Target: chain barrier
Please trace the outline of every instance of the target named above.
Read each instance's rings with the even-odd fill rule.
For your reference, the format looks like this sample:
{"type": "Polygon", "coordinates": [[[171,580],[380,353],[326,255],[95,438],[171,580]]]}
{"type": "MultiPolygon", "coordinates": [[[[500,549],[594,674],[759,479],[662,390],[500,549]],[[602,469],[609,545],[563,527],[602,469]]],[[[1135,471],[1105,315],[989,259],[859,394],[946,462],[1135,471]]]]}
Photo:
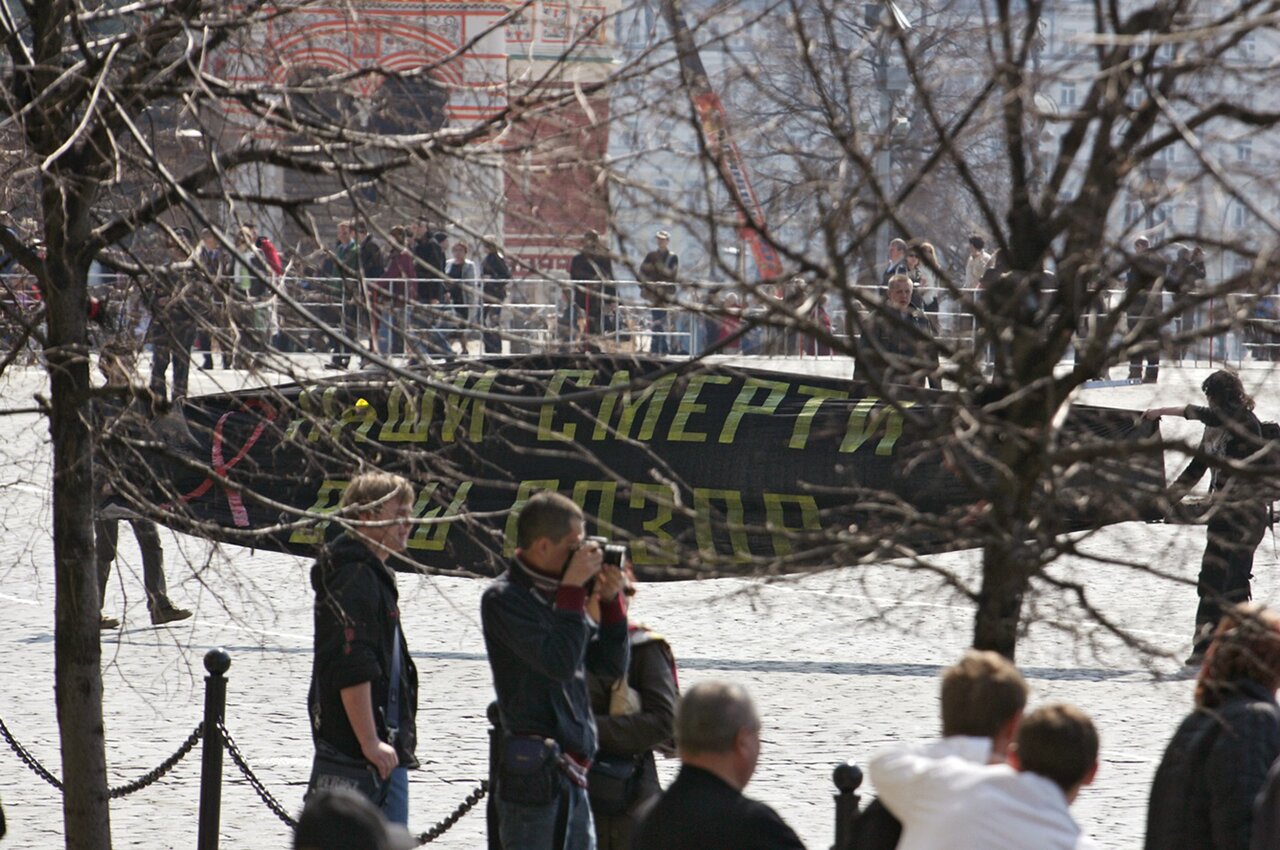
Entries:
{"type": "Polygon", "coordinates": [[[292,829],[296,829],[297,821],[291,817],[285,808],[266,788],[249,766],[229,732],[222,721],[218,721],[217,727],[223,738],[224,746],[233,762],[266,806],[283,822],[292,829]]]}
{"type": "Polygon", "coordinates": [[[203,736],[203,722],[200,722],[176,752],[154,769],[137,780],[109,790],[110,799],[117,799],[133,793],[147,787],[160,779],[181,761],[195,746],[203,736]]]}
{"type": "MultiPolygon", "coordinates": [[[[269,810],[292,829],[296,829],[297,823],[283,806],[266,788],[249,766],[223,722],[219,720],[218,728],[223,738],[224,746],[233,762],[269,810]]],[[[169,772],[193,750],[204,734],[203,721],[190,734],[173,755],[135,781],[108,790],[110,798],[117,799],[143,789],[155,783],[169,772]]],[[[475,807],[488,794],[489,784],[483,779],[455,810],[429,830],[418,835],[416,840],[419,845],[430,843],[444,834],[475,807]]],[[[48,770],[16,739],[0,718],[0,734],[23,763],[27,765],[36,775],[61,792],[64,784],[48,770]]]]}
{"type": "Polygon", "coordinates": [[[0,720],[0,733],[20,759],[25,764],[38,776],[56,789],[62,792],[63,784],[51,773],[14,738],[2,720],[0,720]]]}
{"type": "Polygon", "coordinates": [[[429,843],[443,835],[463,817],[472,810],[479,801],[485,797],[489,789],[488,780],[482,780],[476,789],[469,795],[463,801],[453,812],[434,826],[429,830],[417,836],[417,843],[421,845],[429,843]]]}
{"type": "MultiPolygon", "coordinates": [[[[236,766],[265,805],[283,822],[292,829],[296,829],[297,821],[291,817],[285,808],[266,788],[249,766],[223,722],[219,721],[218,728],[223,737],[224,745],[232,761],[236,766]]],[[[449,815],[427,831],[416,837],[419,845],[429,843],[444,834],[472,809],[488,793],[488,781],[481,781],[478,787],[449,815]]]]}
{"type": "MultiPolygon", "coordinates": [[[[170,771],[190,752],[203,736],[203,723],[200,723],[192,732],[176,752],[155,768],[138,779],[121,786],[109,789],[109,797],[114,800],[143,789],[156,782],[170,771]]],[[[61,792],[64,784],[46,768],[22,745],[13,736],[2,720],[0,720],[0,732],[10,747],[18,756],[36,775],[61,792]]]]}

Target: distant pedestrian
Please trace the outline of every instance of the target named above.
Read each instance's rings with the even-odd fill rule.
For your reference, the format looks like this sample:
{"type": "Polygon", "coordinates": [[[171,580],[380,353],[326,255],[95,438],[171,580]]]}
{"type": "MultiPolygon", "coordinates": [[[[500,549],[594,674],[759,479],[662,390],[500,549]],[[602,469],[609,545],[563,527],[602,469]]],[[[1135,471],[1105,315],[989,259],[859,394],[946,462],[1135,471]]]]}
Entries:
{"type": "Polygon", "coordinates": [[[747,692],[739,686],[715,681],[696,684],[680,700],[676,714],[676,739],[682,765],[676,779],[639,824],[633,848],[640,850],[785,850],[805,847],[796,834],[772,808],[742,794],[756,771],[760,750],[761,721],[747,692]]]}
{"type": "Polygon", "coordinates": [[[1268,769],[1280,754],[1280,711],[1274,694],[1280,685],[1280,615],[1250,603],[1227,610],[1216,631],[1196,683],[1194,711],[1183,720],[1166,749],[1153,781],[1147,816],[1146,850],[1248,850],[1253,829],[1255,801],[1266,783],[1268,769]]]}
{"type": "Polygon", "coordinates": [[[467,355],[467,338],[476,321],[475,306],[479,298],[479,271],[475,262],[468,258],[468,248],[465,242],[455,241],[451,247],[451,259],[445,264],[444,275],[455,328],[454,335],[458,341],[462,355],[467,355]]]}
{"type": "Polygon", "coordinates": [[[676,284],[679,273],[679,256],[670,250],[670,233],[660,229],[655,235],[656,249],[647,253],[640,266],[640,275],[644,293],[651,305],[651,335],[650,354],[665,355],[671,353],[672,348],[669,337],[673,324],[668,318],[676,306],[676,284]]]}
{"type": "Polygon", "coordinates": [[[927,382],[936,388],[940,387],[938,350],[935,342],[933,325],[921,310],[911,303],[912,283],[906,275],[896,275],[890,280],[887,300],[865,324],[855,352],[855,380],[869,381],[878,388],[891,384],[922,386],[927,382]]]}
{"type": "Polygon", "coordinates": [[[189,257],[193,247],[194,236],[188,228],[177,227],[170,245],[170,262],[154,271],[148,286],[152,318],[147,330],[147,342],[152,346],[152,366],[150,376],[150,389],[159,400],[170,397],[175,402],[187,397],[192,350],[197,334],[196,315],[203,315],[208,304],[202,304],[197,296],[199,291],[189,257]],[[169,396],[166,377],[172,362],[172,396],[169,396]]]}
{"type": "Polygon", "coordinates": [[[1162,338],[1160,317],[1163,312],[1162,294],[1166,271],[1165,261],[1155,252],[1150,250],[1150,242],[1145,236],[1134,240],[1134,254],[1125,278],[1127,294],[1130,298],[1127,314],[1131,348],[1129,380],[1155,384],[1158,380],[1162,338]],[[1142,367],[1144,352],[1147,361],[1145,373],[1142,367]]]}
{"type": "Polygon", "coordinates": [[[599,335],[611,333],[614,329],[616,305],[616,287],[611,260],[596,230],[589,230],[584,235],[581,251],[571,258],[569,276],[574,294],[575,326],[586,347],[599,349],[599,335]]]}
{"type": "MultiPolygon", "coordinates": [[[[162,625],[192,617],[191,611],[175,606],[168,596],[162,549],[156,524],[140,516],[128,520],[138,545],[142,561],[144,589],[150,618],[153,625],[162,625]]],[[[107,388],[129,394],[125,412],[143,416],[150,415],[150,403],[147,399],[133,397],[132,381],[135,359],[131,346],[125,342],[110,342],[104,346],[99,358],[99,369],[106,380],[107,388]]],[[[100,589],[99,602],[100,608],[104,600],[112,566],[117,557],[119,519],[94,518],[96,564],[100,589]]],[[[105,501],[114,493],[105,469],[95,467],[95,484],[100,502],[105,501]]],[[[120,620],[100,612],[100,628],[106,630],[119,628],[120,620]]]]}
{"type": "Polygon", "coordinates": [[[502,321],[503,305],[507,299],[508,289],[512,274],[505,257],[494,236],[489,235],[484,237],[483,242],[486,252],[481,264],[480,273],[483,281],[481,321],[484,353],[502,354],[502,335],[500,329],[502,321]]]}
{"type": "Polygon", "coordinates": [[[408,820],[408,770],[419,766],[415,755],[418,676],[403,633],[394,571],[387,561],[405,551],[414,491],[403,477],[375,471],[356,476],[342,493],[339,508],[342,517],[356,522],[326,543],[310,574],[314,592],[314,661],[308,703],[316,754],[309,790],[338,786],[347,782],[344,772],[330,772],[334,765],[354,763],[358,770],[372,766],[383,783],[376,789],[364,788],[391,821],[403,824],[408,820]]]}
{"type": "Polygon", "coordinates": [[[888,245],[888,259],[882,271],[882,286],[887,287],[891,278],[895,275],[907,273],[906,253],[907,249],[906,242],[900,238],[893,238],[888,245]]]}
{"type": "Polygon", "coordinates": [[[1193,650],[1186,664],[1200,664],[1224,606],[1250,600],[1254,555],[1267,527],[1268,502],[1256,493],[1256,485],[1247,475],[1236,475],[1228,464],[1246,463],[1264,447],[1261,424],[1253,411],[1255,402],[1246,392],[1236,373],[1218,369],[1201,384],[1209,406],[1190,405],[1145,410],[1144,418],[1155,421],[1166,415],[1198,420],[1206,426],[1199,451],[1173,484],[1170,500],[1177,503],[1210,470],[1209,492],[1215,503],[1207,524],[1206,543],[1196,587],[1200,600],[1196,614],[1193,650]]]}

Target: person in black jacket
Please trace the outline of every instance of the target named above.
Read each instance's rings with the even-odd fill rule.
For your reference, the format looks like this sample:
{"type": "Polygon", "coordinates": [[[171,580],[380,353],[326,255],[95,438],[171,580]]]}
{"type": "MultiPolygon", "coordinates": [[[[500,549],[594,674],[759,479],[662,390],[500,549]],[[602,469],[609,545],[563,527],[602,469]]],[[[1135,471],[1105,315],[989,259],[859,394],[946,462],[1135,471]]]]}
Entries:
{"type": "Polygon", "coordinates": [[[635,850],[708,850],[712,848],[732,848],[736,850],[792,850],[805,847],[791,828],[768,806],[745,796],[742,792],[755,772],[760,750],[760,722],[752,700],[742,687],[712,680],[695,685],[681,698],[676,715],[676,738],[682,764],[677,778],[646,815],[636,830],[635,850]]]}
{"type": "Polygon", "coordinates": [[[483,281],[482,288],[482,306],[481,319],[484,353],[502,353],[502,338],[499,329],[502,311],[502,304],[506,301],[508,284],[511,278],[511,272],[494,236],[485,236],[483,242],[486,252],[481,264],[480,274],[483,281]]]}
{"type": "Polygon", "coordinates": [[[423,331],[422,343],[429,354],[447,357],[453,354],[448,338],[439,329],[445,324],[442,308],[447,299],[443,276],[448,261],[444,247],[448,237],[445,233],[432,231],[428,222],[424,219],[418,222],[418,234],[413,248],[417,272],[418,282],[415,299],[419,307],[413,311],[413,330],[423,331]]]}
{"type": "Polygon", "coordinates": [[[1255,800],[1264,786],[1270,766],[1280,753],[1280,709],[1274,695],[1280,683],[1280,615],[1249,603],[1229,610],[1219,625],[1197,680],[1194,711],[1181,723],[1166,750],[1155,775],[1148,807],[1146,850],[1248,850],[1253,829],[1255,800]]]}
{"type": "Polygon", "coordinates": [[[481,621],[505,739],[495,795],[502,847],[566,850],[594,847],[594,829],[586,789],[588,768],[597,751],[597,732],[586,682],[588,671],[615,679],[626,675],[628,659],[627,618],[621,592],[625,580],[618,566],[604,566],[601,547],[584,537],[584,517],[577,504],[557,493],[544,491],[531,497],[521,510],[517,522],[518,548],[506,572],[485,590],[481,602],[481,621]],[[531,790],[517,754],[531,749],[537,755],[522,762],[539,764],[537,788],[531,790]],[[598,624],[586,615],[587,584],[593,584],[600,596],[601,614],[598,624]]]}
{"type": "MultiPolygon", "coordinates": [[[[598,790],[601,773],[594,768],[589,776],[589,791],[599,850],[626,850],[630,847],[637,814],[649,799],[661,793],[653,750],[673,755],[674,714],[678,693],[674,657],[669,645],[661,635],[639,623],[631,623],[629,630],[630,660],[626,677],[620,678],[591,674],[587,680],[599,738],[598,763],[621,766],[634,771],[630,779],[606,783],[613,793],[606,795],[598,790]]],[[[599,592],[592,594],[588,604],[588,612],[595,621],[601,620],[599,592]]],[[[627,594],[634,595],[634,577],[628,574],[627,594]]]]}
{"type": "Polygon", "coordinates": [[[327,746],[352,759],[366,759],[390,785],[382,809],[390,822],[408,823],[408,770],[419,766],[415,755],[418,677],[401,630],[395,577],[387,559],[405,550],[414,491],[403,477],[380,472],[357,475],[343,493],[339,510],[343,516],[356,522],[330,539],[311,570],[311,582],[316,594],[313,672],[307,703],[317,750],[327,746]],[[397,654],[400,672],[397,682],[390,681],[397,654]]]}
{"type": "MultiPolygon", "coordinates": [[[[575,328],[581,336],[591,337],[614,332],[617,305],[616,290],[611,260],[596,230],[589,230],[584,234],[582,250],[571,258],[569,276],[574,291],[575,328]]],[[[595,345],[589,339],[587,345],[595,345]]]]}
{"type": "Polygon", "coordinates": [[[1158,382],[1161,340],[1162,291],[1166,273],[1165,261],[1155,252],[1150,250],[1149,239],[1140,236],[1134,243],[1134,256],[1126,275],[1126,288],[1131,295],[1127,312],[1127,319],[1130,329],[1138,331],[1139,341],[1133,347],[1130,359],[1129,379],[1150,383],[1158,382]],[[1145,374],[1142,367],[1144,350],[1147,363],[1145,374]]]}
{"type": "Polygon", "coordinates": [[[865,325],[855,353],[854,379],[872,381],[878,388],[885,384],[900,384],[923,386],[927,380],[933,388],[940,388],[939,359],[934,327],[926,315],[911,303],[912,283],[905,275],[894,275],[889,284],[887,301],[865,325]]]}
{"type": "Polygon", "coordinates": [[[1199,664],[1221,614],[1221,606],[1250,600],[1253,559],[1267,524],[1267,504],[1257,497],[1248,475],[1237,479],[1225,462],[1246,463],[1264,448],[1260,422],[1253,412],[1254,400],[1246,394],[1237,374],[1220,369],[1206,378],[1202,385],[1209,407],[1193,405],[1145,410],[1144,418],[1157,420],[1164,415],[1179,416],[1200,421],[1206,426],[1199,452],[1174,482],[1172,502],[1180,500],[1212,466],[1209,490],[1215,504],[1207,525],[1206,543],[1197,585],[1200,601],[1196,616],[1194,647],[1187,665],[1199,664]]]}

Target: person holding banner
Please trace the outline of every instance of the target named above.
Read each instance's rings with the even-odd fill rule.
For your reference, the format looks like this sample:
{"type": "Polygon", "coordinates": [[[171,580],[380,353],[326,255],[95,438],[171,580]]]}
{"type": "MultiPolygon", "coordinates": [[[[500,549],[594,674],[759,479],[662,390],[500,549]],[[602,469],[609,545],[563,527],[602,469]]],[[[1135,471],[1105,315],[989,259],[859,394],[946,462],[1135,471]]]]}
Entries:
{"type": "Polygon", "coordinates": [[[1261,424],[1253,412],[1254,401],[1246,392],[1237,374],[1220,369],[1206,378],[1201,387],[1210,405],[1147,409],[1143,418],[1157,420],[1166,415],[1198,420],[1206,426],[1200,450],[1174,483],[1172,501],[1179,501],[1211,469],[1209,491],[1215,502],[1207,524],[1207,537],[1196,588],[1200,599],[1196,614],[1193,652],[1185,661],[1190,666],[1201,664],[1224,607],[1251,600],[1252,567],[1256,550],[1267,528],[1268,504],[1256,496],[1248,478],[1232,471],[1229,465],[1245,463],[1265,448],[1261,424]]]}
{"type": "Polygon", "coordinates": [[[408,823],[408,770],[420,766],[415,756],[418,676],[401,629],[395,575],[386,560],[406,550],[414,492],[405,478],[380,471],[357,475],[342,493],[339,509],[342,516],[357,522],[330,539],[310,571],[314,592],[314,658],[308,705],[316,751],[308,793],[328,788],[350,787],[370,797],[392,823],[408,823]]]}

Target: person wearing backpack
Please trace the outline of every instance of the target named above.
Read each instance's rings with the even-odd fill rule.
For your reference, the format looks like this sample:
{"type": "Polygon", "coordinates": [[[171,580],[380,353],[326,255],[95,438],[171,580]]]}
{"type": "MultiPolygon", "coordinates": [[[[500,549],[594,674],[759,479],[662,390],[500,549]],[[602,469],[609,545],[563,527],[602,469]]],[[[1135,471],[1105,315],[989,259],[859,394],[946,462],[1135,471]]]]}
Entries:
{"type": "Polygon", "coordinates": [[[1145,419],[1158,420],[1166,414],[1201,421],[1206,428],[1198,452],[1173,484],[1171,501],[1176,503],[1210,470],[1209,490],[1213,506],[1208,519],[1206,543],[1196,587],[1200,600],[1196,615],[1193,652],[1185,661],[1190,667],[1201,663],[1224,608],[1250,600],[1254,553],[1267,528],[1268,504],[1258,490],[1256,476],[1234,474],[1229,465],[1254,462],[1265,448],[1262,424],[1253,412],[1254,400],[1246,393],[1238,375],[1226,370],[1217,370],[1201,384],[1209,406],[1192,405],[1149,409],[1143,413],[1145,419]]]}
{"type": "MultiPolygon", "coordinates": [[[[674,714],[679,692],[674,654],[664,637],[641,623],[629,622],[630,663],[625,678],[614,678],[589,672],[588,687],[599,738],[599,749],[588,773],[588,793],[596,830],[597,850],[628,850],[639,813],[645,809],[648,801],[660,793],[654,750],[666,756],[674,756],[674,714]]],[[[601,615],[599,590],[594,591],[588,601],[587,612],[598,623],[601,615]]],[[[635,578],[628,566],[625,594],[635,596],[635,578]]]]}

